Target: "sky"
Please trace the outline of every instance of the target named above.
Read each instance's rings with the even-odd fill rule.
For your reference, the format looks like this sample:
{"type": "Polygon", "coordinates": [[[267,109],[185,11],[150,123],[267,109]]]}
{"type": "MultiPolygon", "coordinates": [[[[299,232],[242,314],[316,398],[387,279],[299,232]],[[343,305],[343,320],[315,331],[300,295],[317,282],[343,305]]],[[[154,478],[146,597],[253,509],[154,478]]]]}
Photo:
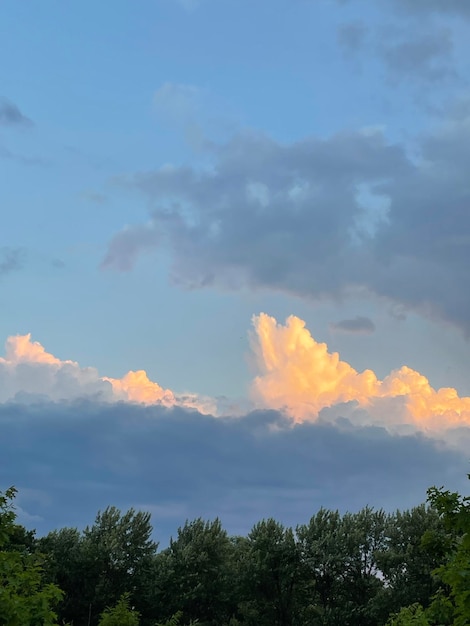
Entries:
{"type": "Polygon", "coordinates": [[[6,0],[0,4],[0,323],[0,489],[17,486],[19,519],[40,534],[61,526],[86,526],[108,505],[151,510],[156,536],[164,542],[186,519],[219,517],[231,533],[245,533],[260,519],[271,516],[289,525],[305,522],[322,506],[351,512],[367,505],[388,510],[419,505],[431,484],[466,491],[470,443],[470,288],[467,271],[470,261],[470,87],[470,4],[457,0],[159,0],[65,3],[53,0],[30,4],[6,0]]]}

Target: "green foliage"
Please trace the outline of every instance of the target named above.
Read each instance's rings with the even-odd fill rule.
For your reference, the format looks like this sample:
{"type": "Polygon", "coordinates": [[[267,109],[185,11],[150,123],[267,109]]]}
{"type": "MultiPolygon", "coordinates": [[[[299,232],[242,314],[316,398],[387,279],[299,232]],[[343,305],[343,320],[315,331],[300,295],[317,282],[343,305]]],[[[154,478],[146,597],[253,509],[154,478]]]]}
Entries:
{"type": "Polygon", "coordinates": [[[151,540],[152,529],[149,513],[137,512],[132,509],[123,514],[115,507],[110,507],[97,514],[94,524],[80,533],[77,529],[67,528],[52,532],[38,542],[40,549],[47,554],[45,567],[48,580],[58,584],[65,592],[65,598],[60,607],[60,617],[64,620],[87,624],[89,618],[92,626],[96,626],[99,616],[105,608],[116,604],[123,594],[129,591],[131,603],[144,615],[146,609],[141,605],[146,596],[144,590],[147,583],[147,576],[158,545],[151,540]]]}
{"type": "Polygon", "coordinates": [[[139,613],[129,606],[130,600],[128,593],[123,594],[114,607],[106,608],[101,615],[99,623],[99,626],[139,626],[139,613]]]}
{"type": "Polygon", "coordinates": [[[314,624],[336,624],[368,626],[374,626],[379,622],[375,601],[383,586],[382,580],[377,576],[379,570],[375,555],[385,546],[385,525],[386,517],[383,511],[374,511],[367,507],[358,513],[341,516],[338,511],[321,510],[311,518],[309,525],[298,526],[297,531],[302,560],[309,572],[310,580],[310,618],[314,624]]]}
{"type": "Polygon", "coordinates": [[[385,584],[377,603],[382,605],[384,617],[389,614],[398,612],[401,607],[418,603],[426,607],[438,589],[439,584],[433,575],[433,571],[441,563],[445,553],[442,544],[444,529],[443,524],[437,512],[432,508],[421,505],[410,510],[398,511],[387,517],[385,532],[385,544],[376,554],[377,565],[382,574],[385,584]]]}
{"type": "Polygon", "coordinates": [[[163,623],[156,624],[156,626],[181,626],[182,613],[183,612],[179,611],[176,613],[163,623]]]}
{"type": "Polygon", "coordinates": [[[441,583],[427,609],[417,602],[403,609],[389,620],[390,626],[399,626],[409,624],[463,626],[470,624],[470,497],[463,497],[457,493],[433,487],[428,490],[428,500],[438,517],[441,526],[428,527],[423,534],[421,547],[439,557],[439,563],[434,572],[437,581],[441,583]]]}
{"type": "Polygon", "coordinates": [[[17,550],[14,545],[19,536],[27,537],[27,533],[19,533],[15,521],[16,517],[12,503],[17,491],[13,488],[9,488],[4,494],[0,492],[0,626],[54,626],[57,616],[53,608],[63,595],[60,589],[52,584],[44,584],[40,557],[23,549],[17,550]]]}
{"type": "Polygon", "coordinates": [[[391,618],[387,623],[388,626],[430,626],[430,623],[427,618],[424,609],[420,604],[416,603],[408,607],[403,608],[400,612],[391,618]]]}
{"type": "Polygon", "coordinates": [[[158,564],[158,586],[161,591],[156,595],[160,605],[165,607],[166,612],[165,619],[181,609],[184,622],[198,620],[201,625],[222,626],[229,618],[233,610],[230,570],[232,554],[232,544],[218,519],[212,522],[206,522],[199,518],[179,528],[177,538],[171,540],[169,548],[159,555],[158,564]]]}
{"type": "Polygon", "coordinates": [[[239,557],[243,562],[242,578],[243,582],[239,589],[240,598],[239,607],[242,623],[260,626],[281,626],[294,624],[294,615],[298,609],[298,596],[301,578],[300,556],[292,530],[271,519],[262,521],[255,525],[244,542],[239,543],[239,557]]]}
{"type": "Polygon", "coordinates": [[[454,605],[454,626],[464,626],[470,624],[470,497],[463,497],[458,494],[433,487],[428,490],[428,498],[433,507],[437,510],[443,520],[448,533],[448,539],[449,553],[446,562],[437,569],[436,573],[439,577],[450,589],[450,598],[454,605]]]}

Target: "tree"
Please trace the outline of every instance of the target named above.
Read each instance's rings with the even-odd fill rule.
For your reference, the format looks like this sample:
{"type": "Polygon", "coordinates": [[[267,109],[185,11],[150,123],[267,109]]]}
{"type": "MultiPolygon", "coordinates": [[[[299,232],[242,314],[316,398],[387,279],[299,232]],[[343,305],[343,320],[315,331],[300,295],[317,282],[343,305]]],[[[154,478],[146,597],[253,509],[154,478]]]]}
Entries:
{"type": "Polygon", "coordinates": [[[297,532],[302,561],[309,573],[309,618],[311,624],[332,625],[341,624],[345,626],[376,626],[380,621],[377,599],[383,588],[383,583],[376,557],[377,553],[384,549],[386,514],[381,510],[375,511],[367,506],[357,513],[341,516],[338,511],[330,511],[322,508],[310,521],[308,525],[298,526],[297,532]]]}
{"type": "Polygon", "coordinates": [[[100,617],[99,626],[139,626],[139,613],[129,606],[130,601],[128,593],[123,594],[114,607],[106,608],[100,617]]]}
{"type": "Polygon", "coordinates": [[[105,607],[114,606],[125,592],[129,592],[131,601],[143,615],[146,609],[143,605],[146,598],[147,576],[158,545],[151,540],[152,529],[149,513],[137,512],[132,509],[123,514],[115,507],[110,507],[97,514],[94,524],[82,533],[73,528],[66,528],[52,532],[38,541],[39,548],[46,554],[45,569],[48,580],[57,584],[65,591],[65,597],[59,608],[60,618],[71,622],[87,624],[89,619],[92,625],[96,624],[105,607]]]}
{"type": "Polygon", "coordinates": [[[18,529],[15,523],[16,515],[13,506],[13,501],[17,492],[14,488],[10,488],[4,493],[0,492],[0,626],[54,626],[57,616],[53,609],[63,594],[58,587],[52,584],[44,584],[40,556],[23,549],[16,549],[14,544],[18,536],[18,529]]]}
{"type": "Polygon", "coordinates": [[[418,602],[408,607],[402,609],[387,622],[387,626],[431,626],[423,608],[418,602]]]}
{"type": "Polygon", "coordinates": [[[37,541],[37,548],[45,555],[44,564],[44,575],[47,581],[58,585],[64,592],[64,596],[58,608],[59,617],[67,622],[79,622],[87,623],[90,609],[90,603],[87,580],[88,571],[83,548],[83,539],[79,530],[75,528],[63,528],[51,532],[37,541]]]}
{"type": "Polygon", "coordinates": [[[429,605],[433,596],[439,588],[439,584],[432,573],[444,559],[445,551],[442,546],[443,525],[437,512],[431,507],[421,505],[410,510],[397,511],[387,517],[385,532],[386,537],[384,546],[376,554],[376,559],[385,584],[378,600],[382,617],[399,611],[401,607],[406,607],[417,603],[425,607],[429,605]]]}
{"type": "MultiPolygon", "coordinates": [[[[447,560],[436,570],[436,574],[450,590],[450,598],[454,606],[454,626],[464,626],[470,623],[470,497],[462,497],[460,494],[433,487],[428,490],[428,500],[440,515],[448,532],[448,542],[449,552],[447,560]]],[[[431,610],[435,609],[435,604],[431,606],[431,610]]]]}
{"type": "Polygon", "coordinates": [[[418,603],[406,607],[390,618],[389,626],[398,626],[412,624],[465,626],[470,623],[470,498],[441,488],[432,487],[428,491],[428,501],[439,517],[444,527],[427,529],[423,536],[422,545],[440,556],[440,565],[433,571],[440,585],[427,608],[418,603]]]}
{"type": "Polygon", "coordinates": [[[92,622],[96,624],[96,617],[107,606],[113,605],[125,593],[129,593],[132,602],[139,610],[140,588],[144,585],[146,571],[157,550],[157,545],[151,538],[153,529],[150,520],[150,514],[132,509],[123,514],[115,507],[109,507],[102,512],[98,512],[94,524],[84,530],[81,548],[86,579],[86,597],[92,608],[92,622]]]}
{"type": "Polygon", "coordinates": [[[183,624],[196,619],[201,626],[209,625],[220,626],[227,623],[235,609],[235,601],[233,597],[233,582],[230,577],[231,556],[233,549],[230,540],[218,519],[208,523],[200,518],[179,527],[176,539],[171,539],[169,547],[158,556],[158,576],[156,598],[158,605],[164,608],[165,613],[160,618],[167,619],[178,611],[182,611],[183,624]]]}
{"type": "Polygon", "coordinates": [[[239,591],[241,596],[239,606],[243,623],[259,626],[292,626],[297,622],[296,617],[299,613],[298,595],[301,579],[300,556],[292,530],[270,518],[255,525],[244,542],[240,542],[238,557],[242,562],[241,573],[242,579],[239,591]]]}

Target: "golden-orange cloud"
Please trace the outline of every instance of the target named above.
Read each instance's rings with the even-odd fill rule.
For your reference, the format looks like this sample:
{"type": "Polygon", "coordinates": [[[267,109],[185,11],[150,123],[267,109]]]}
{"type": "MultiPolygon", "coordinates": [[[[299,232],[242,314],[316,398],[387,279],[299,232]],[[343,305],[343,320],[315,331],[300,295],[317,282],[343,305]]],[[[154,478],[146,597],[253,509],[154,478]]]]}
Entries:
{"type": "MultiPolygon", "coordinates": [[[[6,359],[0,358],[0,363],[7,363],[16,364],[22,362],[36,363],[53,364],[61,364],[60,360],[51,354],[47,353],[42,345],[38,342],[31,341],[31,333],[24,335],[19,335],[8,337],[5,345],[6,359]]],[[[71,363],[69,360],[67,363],[71,363]]]]}
{"type": "Polygon", "coordinates": [[[407,367],[393,371],[381,381],[371,369],[359,373],[348,363],[340,360],[338,353],[330,353],[326,344],[316,342],[306,327],[304,321],[291,315],[284,325],[278,324],[275,318],[263,313],[253,318],[254,332],[250,340],[260,374],[253,380],[252,395],[258,405],[285,411],[297,422],[316,419],[322,409],[353,401],[360,407],[366,408],[373,421],[379,421],[385,426],[402,421],[419,429],[432,431],[470,424],[470,397],[459,397],[456,389],[448,388],[434,389],[425,376],[407,367]],[[396,410],[401,412],[399,416],[385,415],[394,409],[389,399],[397,399],[396,410]]]}
{"type": "Polygon", "coordinates": [[[6,342],[5,358],[0,357],[0,402],[17,399],[19,394],[44,397],[53,400],[65,400],[83,397],[93,397],[103,401],[125,401],[151,405],[158,404],[168,407],[176,405],[196,409],[203,413],[215,412],[216,408],[215,403],[208,398],[202,398],[194,394],[176,394],[171,390],[162,388],[158,383],[151,381],[144,370],[130,371],[119,379],[100,376],[95,368],[81,368],[78,363],[68,360],[64,361],[47,352],[39,342],[32,342],[30,334],[9,337],[6,342]]]}
{"type": "Polygon", "coordinates": [[[116,379],[105,377],[103,379],[111,384],[116,395],[125,398],[130,401],[147,404],[162,404],[166,406],[172,406],[176,404],[176,400],[174,394],[169,389],[164,389],[159,385],[149,379],[147,373],[143,370],[131,371],[120,379],[116,379]]]}

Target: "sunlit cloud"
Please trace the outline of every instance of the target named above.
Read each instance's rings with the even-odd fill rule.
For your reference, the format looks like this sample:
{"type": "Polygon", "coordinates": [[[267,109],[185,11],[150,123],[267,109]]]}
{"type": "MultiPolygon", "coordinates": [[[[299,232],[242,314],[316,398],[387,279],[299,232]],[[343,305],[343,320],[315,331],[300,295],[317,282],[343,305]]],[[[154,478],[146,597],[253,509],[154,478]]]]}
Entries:
{"type": "Polygon", "coordinates": [[[253,381],[252,396],[259,406],[285,411],[296,422],[313,421],[318,419],[322,410],[352,402],[356,408],[363,409],[360,413],[362,422],[365,414],[369,421],[393,429],[401,425],[408,425],[417,430],[436,432],[460,426],[470,426],[470,397],[460,397],[454,388],[434,389],[425,376],[406,366],[393,371],[381,381],[370,368],[360,373],[348,363],[341,360],[338,353],[328,351],[328,346],[315,340],[306,327],[304,321],[291,315],[283,326],[274,318],[263,313],[253,318],[254,328],[251,343],[259,373],[253,381]]]}
{"type": "Polygon", "coordinates": [[[302,319],[292,315],[282,324],[266,313],[253,317],[254,330],[250,339],[258,374],[251,383],[251,402],[243,410],[225,407],[215,399],[192,393],[178,393],[153,381],[144,370],[130,371],[120,378],[101,376],[95,367],[82,367],[75,361],[61,359],[50,353],[38,342],[32,340],[29,334],[9,337],[6,342],[5,357],[0,357],[0,403],[11,402],[29,403],[46,400],[56,402],[87,399],[107,403],[123,402],[170,408],[178,406],[213,415],[240,415],[254,407],[282,411],[293,423],[297,423],[345,417],[357,426],[378,425],[392,432],[422,431],[440,436],[444,431],[470,425],[470,397],[460,397],[455,388],[434,389],[425,375],[403,365],[380,380],[372,368],[360,372],[334,352],[330,352],[326,343],[316,342],[302,319]]]}
{"type": "Polygon", "coordinates": [[[177,394],[170,390],[164,388],[150,379],[144,370],[130,371],[121,378],[101,377],[95,367],[81,367],[76,361],[62,360],[50,353],[37,341],[32,341],[30,334],[9,337],[6,342],[5,357],[0,357],[0,402],[25,401],[30,402],[39,400],[66,401],[89,398],[103,402],[126,402],[150,405],[161,405],[166,407],[179,406],[196,409],[202,413],[216,412],[216,404],[211,398],[200,397],[196,394],[177,394]]]}

